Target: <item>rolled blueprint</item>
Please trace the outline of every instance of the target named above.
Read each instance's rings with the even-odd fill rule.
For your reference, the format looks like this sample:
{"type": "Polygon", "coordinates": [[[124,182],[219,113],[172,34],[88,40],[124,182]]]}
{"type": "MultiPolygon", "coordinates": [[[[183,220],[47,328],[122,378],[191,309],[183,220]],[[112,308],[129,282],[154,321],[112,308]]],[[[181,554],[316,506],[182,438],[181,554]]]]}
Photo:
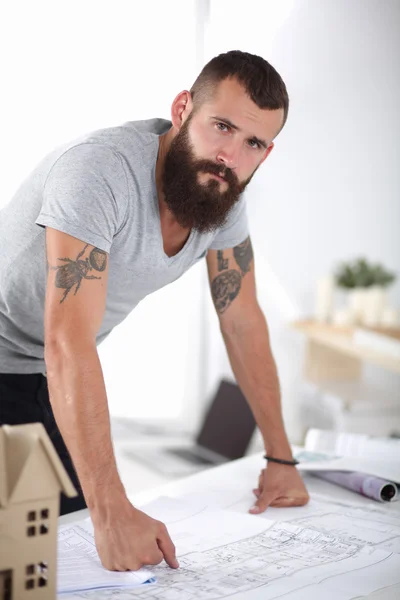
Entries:
{"type": "Polygon", "coordinates": [[[318,477],[343,487],[380,502],[386,502],[396,500],[398,495],[398,489],[396,484],[392,482],[373,476],[368,475],[364,473],[358,472],[334,471],[327,470],[325,471],[310,471],[310,473],[318,477]]]}

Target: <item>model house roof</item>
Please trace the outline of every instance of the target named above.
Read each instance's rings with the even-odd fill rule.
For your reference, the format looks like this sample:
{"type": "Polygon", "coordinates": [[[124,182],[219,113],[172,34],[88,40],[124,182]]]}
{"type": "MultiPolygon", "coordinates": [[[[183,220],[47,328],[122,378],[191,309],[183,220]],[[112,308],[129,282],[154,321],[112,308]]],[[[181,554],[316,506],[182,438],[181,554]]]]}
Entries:
{"type": "Polygon", "coordinates": [[[76,491],[42,423],[29,424],[13,426],[7,425],[0,427],[0,509],[12,504],[49,497],[60,491],[71,497],[76,495],[76,491]]]}

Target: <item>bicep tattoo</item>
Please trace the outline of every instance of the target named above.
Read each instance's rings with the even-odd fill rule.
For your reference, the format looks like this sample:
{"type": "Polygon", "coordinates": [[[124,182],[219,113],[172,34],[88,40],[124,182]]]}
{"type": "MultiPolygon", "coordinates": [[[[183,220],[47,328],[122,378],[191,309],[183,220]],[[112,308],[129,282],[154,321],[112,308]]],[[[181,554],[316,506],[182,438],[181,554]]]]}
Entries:
{"type": "Polygon", "coordinates": [[[253,252],[250,237],[248,237],[244,242],[233,248],[233,252],[236,262],[240,268],[243,275],[250,271],[250,264],[253,258],[253,252]]]}
{"type": "Polygon", "coordinates": [[[83,279],[101,279],[101,277],[87,274],[94,270],[98,272],[105,271],[107,264],[107,253],[99,248],[93,248],[88,256],[84,260],[82,258],[89,244],[86,244],[81,252],[77,256],[75,260],[68,258],[58,258],[58,260],[66,263],[65,265],[55,266],[48,266],[52,270],[56,270],[55,287],[66,290],[65,291],[61,300],[60,305],[64,300],[75,285],[75,289],[74,296],[78,291],[83,279]]]}

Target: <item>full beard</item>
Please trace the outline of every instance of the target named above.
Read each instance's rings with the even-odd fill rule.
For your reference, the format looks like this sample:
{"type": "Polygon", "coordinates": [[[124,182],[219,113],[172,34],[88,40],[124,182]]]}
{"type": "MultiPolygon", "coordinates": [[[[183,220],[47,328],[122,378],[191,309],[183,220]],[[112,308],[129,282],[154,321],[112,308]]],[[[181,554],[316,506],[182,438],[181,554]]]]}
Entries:
{"type": "Polygon", "coordinates": [[[231,209],[239,199],[241,194],[251,179],[251,177],[241,184],[234,173],[223,165],[195,158],[188,131],[189,118],[173,140],[166,156],[162,181],[166,204],[181,226],[185,228],[193,228],[201,233],[212,232],[218,229],[224,225],[231,209]],[[198,173],[209,173],[222,176],[227,183],[223,184],[211,177],[204,185],[198,182],[198,173]],[[224,192],[219,191],[222,185],[227,188],[224,192]]]}

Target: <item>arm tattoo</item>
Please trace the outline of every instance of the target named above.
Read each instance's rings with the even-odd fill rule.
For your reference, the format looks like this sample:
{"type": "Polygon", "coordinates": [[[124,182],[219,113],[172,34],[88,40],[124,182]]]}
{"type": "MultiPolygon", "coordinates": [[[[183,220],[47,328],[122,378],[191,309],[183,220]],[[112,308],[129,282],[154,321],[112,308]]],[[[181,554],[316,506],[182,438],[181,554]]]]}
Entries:
{"type": "Polygon", "coordinates": [[[250,264],[253,258],[253,252],[250,237],[248,237],[244,242],[233,248],[234,257],[236,261],[241,270],[243,276],[250,271],[250,264]]]}
{"type": "Polygon", "coordinates": [[[231,269],[217,276],[212,282],[211,291],[216,308],[219,313],[223,313],[229,306],[239,293],[241,285],[241,275],[237,270],[231,269]]]}
{"type": "Polygon", "coordinates": [[[228,259],[224,259],[223,252],[222,250],[218,250],[217,253],[218,267],[218,271],[222,271],[228,269],[228,259]]]}
{"type": "Polygon", "coordinates": [[[245,274],[250,271],[250,264],[253,258],[253,254],[250,236],[245,241],[233,248],[233,252],[235,260],[240,269],[240,273],[237,269],[228,269],[229,259],[225,259],[222,250],[217,250],[218,272],[225,271],[213,280],[211,287],[212,295],[216,309],[219,313],[223,313],[230,305],[239,294],[241,286],[241,281],[245,274]]]}
{"type": "Polygon", "coordinates": [[[60,304],[64,301],[75,284],[76,286],[74,294],[75,296],[80,287],[82,279],[100,279],[102,278],[87,273],[93,270],[100,272],[105,271],[107,264],[107,253],[99,248],[93,248],[87,258],[81,259],[89,244],[86,244],[81,252],[77,256],[75,260],[68,258],[59,258],[57,259],[68,264],[57,266],[48,266],[52,270],[56,270],[55,286],[65,290],[62,298],[60,304]]]}

